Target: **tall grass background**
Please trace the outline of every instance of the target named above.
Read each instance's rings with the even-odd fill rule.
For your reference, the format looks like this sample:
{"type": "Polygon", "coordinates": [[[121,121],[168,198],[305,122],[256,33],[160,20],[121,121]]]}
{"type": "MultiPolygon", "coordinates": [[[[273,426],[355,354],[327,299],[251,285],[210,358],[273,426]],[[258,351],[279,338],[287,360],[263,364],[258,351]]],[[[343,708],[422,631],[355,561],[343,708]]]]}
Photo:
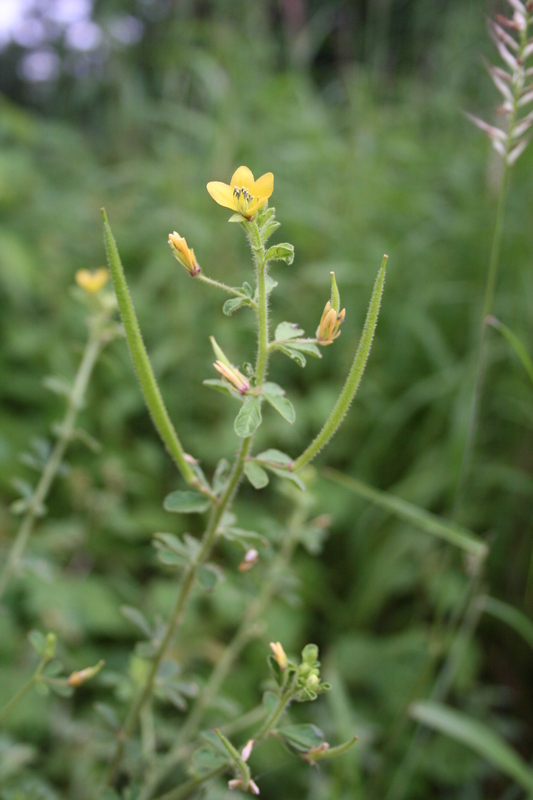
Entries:
{"type": "MultiPolygon", "coordinates": [[[[447,654],[472,578],[461,552],[362,500],[321,472],[326,464],[447,518],[452,512],[466,428],[500,166],[486,140],[460,113],[465,109],[490,119],[497,102],[480,60],[492,54],[483,16],[503,7],[482,2],[277,3],[131,3],[100,0],[93,15],[105,31],[116,14],[133,13],[144,21],[140,42],[124,48],[108,37],[97,64],[81,77],[72,77],[72,56],[57,44],[65,68],[55,83],[32,86],[18,77],[21,48],[11,44],[1,54],[0,143],[0,542],[6,546],[16,527],[10,512],[13,475],[35,480],[19,455],[62,414],[62,401],[41,386],[46,375],[73,376],[85,336],[84,315],[71,296],[74,272],[105,262],[98,210],[105,203],[117,237],[143,331],[171,415],[181,427],[186,449],[199,455],[208,471],[236,448],[230,409],[201,385],[212,364],[208,335],[251,358],[253,343],[245,310],[226,323],[219,298],[179,273],[165,240],[172,229],[187,237],[208,274],[231,283],[246,280],[247,251],[205,191],[207,180],[226,179],[240,163],[275,174],[274,202],[284,238],[296,245],[294,265],[275,267],[283,286],[272,312],[313,332],[328,295],[328,272],[334,269],[348,313],[339,342],[304,372],[290,361],[273,363],[272,378],[285,386],[299,413],[295,425],[280,429],[268,415],[259,437],[294,454],[301,452],[333,404],[347,372],[381,254],[390,254],[389,271],[378,331],[367,372],[344,428],[316,462],[315,512],[331,514],[332,527],[319,559],[300,551],[296,563],[301,604],[274,603],[268,614],[269,631],[290,651],[316,640],[333,690],[314,712],[332,741],[360,734],[353,753],[322,771],[295,768],[288,756],[265,752],[261,790],[266,798],[458,798],[518,798],[508,780],[459,744],[435,735],[422,740],[404,795],[393,789],[416,727],[407,714],[411,702],[429,696],[447,654]]],[[[71,669],[105,658],[109,675],[126,669],[135,631],[118,610],[125,602],[153,614],[167,607],[173,584],[156,565],[150,537],[170,525],[161,500],[178,485],[170,461],[158,443],[133,376],[124,342],[118,340],[103,355],[89,389],[82,424],[103,446],[98,454],[76,445],[70,450],[69,469],[49,498],[49,511],[30,545],[28,572],[14,581],[0,612],[0,703],[8,702],[32,664],[25,638],[29,627],[56,631],[71,669]]],[[[460,521],[485,540],[491,549],[481,583],[492,595],[532,614],[531,551],[533,420],[531,382],[504,339],[490,335],[488,366],[471,474],[460,521]]],[[[94,700],[114,697],[106,673],[69,701],[32,696],[14,711],[0,741],[0,768],[4,797],[93,797],[87,784],[96,752],[94,700]]],[[[531,755],[532,661],[526,644],[500,622],[482,617],[453,675],[446,699],[510,738],[526,758],[531,755]]],[[[530,147],[516,165],[508,205],[495,310],[532,352],[533,151],[530,147]]],[[[237,623],[242,610],[235,579],[230,578],[210,597],[195,604],[185,624],[188,658],[204,673],[237,623]]],[[[258,699],[265,647],[252,643],[225,687],[228,702],[251,707],[258,699]]],[[[252,530],[261,516],[260,496],[244,488],[237,509],[252,530]]],[[[268,487],[269,515],[281,521],[290,507],[285,494],[268,487]]]]}

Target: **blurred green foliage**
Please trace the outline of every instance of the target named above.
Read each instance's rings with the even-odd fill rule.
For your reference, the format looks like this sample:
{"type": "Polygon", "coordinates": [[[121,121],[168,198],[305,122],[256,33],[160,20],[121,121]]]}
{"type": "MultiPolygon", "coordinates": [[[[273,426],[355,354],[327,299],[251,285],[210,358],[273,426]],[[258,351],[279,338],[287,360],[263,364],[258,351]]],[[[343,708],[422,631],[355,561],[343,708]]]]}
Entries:
{"type": "MultiPolygon", "coordinates": [[[[0,108],[0,542],[7,546],[17,523],[9,514],[13,475],[34,480],[18,456],[62,414],[61,399],[42,388],[46,375],[73,376],[85,336],[84,313],[69,294],[76,269],[102,266],[104,257],[98,209],[105,204],[119,246],[149,352],[170,411],[186,447],[210,474],[221,456],[231,457],[236,447],[231,404],[201,385],[212,373],[211,333],[236,364],[251,359],[254,334],[247,309],[227,320],[220,311],[224,299],[187,277],[172,257],[165,239],[174,228],[187,238],[206,274],[237,285],[247,279],[248,255],[235,228],[204,191],[207,180],[227,180],[236,166],[247,163],[257,175],[272,170],[281,239],[295,243],[295,263],[272,270],[280,285],[272,304],[273,320],[297,321],[312,335],[329,294],[329,270],[335,270],[347,316],[340,340],[304,371],[280,355],[272,364],[271,378],[284,386],[298,413],[293,428],[266,413],[259,440],[297,455],[330,411],[349,367],[381,254],[389,253],[389,270],[378,332],[361,389],[341,432],[316,462],[318,472],[326,463],[441,515],[450,515],[466,421],[499,168],[484,139],[464,121],[460,108],[491,113],[496,101],[479,64],[479,54],[490,52],[484,29],[484,2],[293,3],[306,12],[299,22],[288,15],[289,2],[138,4],[99,0],[93,14],[101,24],[123,11],[144,15],[145,36],[129,48],[108,45],[100,69],[79,80],[63,76],[56,87],[21,86],[13,69],[0,108]]],[[[29,697],[17,708],[0,740],[0,776],[3,798],[90,798],[95,779],[94,756],[110,749],[92,704],[97,700],[114,705],[113,676],[128,670],[135,629],[118,611],[123,603],[140,608],[148,616],[167,611],[175,579],[160,572],[150,541],[157,530],[185,531],[181,518],[163,512],[163,497],[181,485],[144,408],[123,341],[116,341],[102,357],[89,390],[82,424],[103,444],[100,455],[74,444],[68,473],[50,496],[49,511],[30,547],[33,572],[16,580],[0,611],[0,706],[34,668],[25,632],[33,627],[58,633],[68,670],[106,659],[106,670],[72,699],[29,697]]],[[[447,622],[462,605],[470,577],[458,553],[322,478],[312,486],[316,513],[330,513],[334,525],[319,559],[302,549],[295,560],[301,604],[273,603],[266,635],[296,653],[308,640],[319,643],[332,693],[302,712],[302,721],[318,722],[334,744],[358,732],[359,741],[350,754],[318,771],[296,763],[274,743],[258,753],[254,763],[265,798],[396,800],[388,793],[415,728],[407,715],[408,703],[428,695],[450,641],[447,622]]],[[[531,386],[503,339],[494,335],[471,486],[461,522],[484,537],[491,548],[485,581],[494,595],[522,608],[531,554],[532,420],[531,386]]],[[[483,619],[452,683],[453,700],[530,751],[531,661],[526,646],[502,626],[483,619]]],[[[531,350],[533,280],[531,179],[533,148],[517,162],[509,201],[496,312],[531,350]]],[[[179,660],[204,677],[237,624],[247,597],[257,592],[261,571],[239,576],[235,551],[222,551],[227,579],[212,596],[197,596],[184,627],[179,660]]],[[[422,746],[406,798],[505,798],[507,783],[461,746],[435,736],[422,746]]],[[[281,531],[291,503],[272,485],[259,494],[245,487],[236,506],[244,528],[281,531]]],[[[250,645],[223,689],[229,706],[254,707],[265,671],[265,641],[250,645]]],[[[0,57],[12,65],[17,57],[12,47],[0,57]]],[[[178,712],[166,713],[168,730],[178,712]]]]}

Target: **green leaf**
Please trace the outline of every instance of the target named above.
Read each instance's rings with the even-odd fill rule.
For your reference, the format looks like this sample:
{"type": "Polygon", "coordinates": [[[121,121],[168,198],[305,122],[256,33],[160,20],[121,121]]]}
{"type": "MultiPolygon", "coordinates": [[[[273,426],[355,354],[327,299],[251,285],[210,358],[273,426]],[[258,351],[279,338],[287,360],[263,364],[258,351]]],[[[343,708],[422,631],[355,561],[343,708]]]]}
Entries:
{"type": "Polygon", "coordinates": [[[262,226],[261,231],[261,236],[262,240],[266,243],[266,242],[275,231],[280,227],[281,223],[280,223],[274,219],[271,219],[262,226]]]}
{"type": "Polygon", "coordinates": [[[228,220],[228,222],[235,223],[244,223],[246,222],[246,218],[244,217],[239,213],[234,213],[228,220]]]}
{"type": "Polygon", "coordinates": [[[229,761],[229,759],[226,753],[223,754],[214,749],[205,747],[195,751],[192,757],[192,765],[194,773],[198,775],[209,772],[221,766],[229,761]]]}
{"type": "Polygon", "coordinates": [[[279,450],[271,448],[258,454],[255,458],[256,461],[270,462],[275,465],[286,466],[292,463],[291,457],[279,450]]]}
{"type": "Polygon", "coordinates": [[[508,604],[488,596],[479,597],[480,606],[484,612],[503,622],[513,629],[533,648],[533,622],[521,611],[508,604]]]}
{"type": "Polygon", "coordinates": [[[46,376],[42,382],[44,387],[56,394],[63,396],[70,397],[72,390],[72,385],[63,378],[54,376],[46,376]]]}
{"type": "Polygon", "coordinates": [[[222,457],[217,466],[213,478],[213,490],[217,495],[221,493],[225,487],[231,470],[231,466],[228,460],[222,457]]]}
{"type": "Polygon", "coordinates": [[[305,357],[302,352],[294,347],[286,345],[280,345],[276,348],[282,352],[293,360],[301,367],[305,367],[306,363],[305,357]]]}
{"type": "Polygon", "coordinates": [[[278,282],[276,281],[268,275],[266,275],[265,278],[265,289],[267,296],[278,286],[278,282]]]}
{"type": "Polygon", "coordinates": [[[202,565],[199,565],[197,569],[197,574],[198,580],[203,589],[211,592],[222,579],[222,573],[220,569],[217,565],[210,563],[202,565]]]}
{"type": "Polygon", "coordinates": [[[130,622],[144,633],[150,639],[152,635],[152,631],[148,622],[141,611],[131,606],[124,605],[119,608],[122,615],[130,622]]]}
{"type": "Polygon", "coordinates": [[[241,289],[246,296],[251,299],[253,298],[253,290],[251,286],[248,282],[244,282],[241,288],[241,289]]]}
{"type": "Polygon", "coordinates": [[[304,334],[304,330],[299,327],[296,323],[282,322],[276,328],[274,337],[276,341],[296,338],[304,334]]]}
{"type": "Polygon", "coordinates": [[[65,683],[57,683],[50,681],[46,681],[46,684],[52,692],[62,697],[71,697],[74,692],[74,688],[65,683]]]}
{"type": "Polygon", "coordinates": [[[260,403],[260,399],[254,395],[246,398],[241,409],[234,422],[234,428],[237,435],[242,438],[246,438],[252,435],[262,421],[260,403]]]}
{"type": "Polygon", "coordinates": [[[264,384],[262,389],[264,397],[271,406],[287,421],[291,424],[294,423],[296,415],[295,410],[291,402],[285,397],[276,392],[272,393],[268,390],[268,384],[264,384]]]}
{"type": "Polygon", "coordinates": [[[491,325],[501,333],[511,346],[520,360],[530,379],[533,381],[533,362],[523,344],[513,331],[494,317],[489,317],[486,322],[491,325]]]}
{"type": "Polygon", "coordinates": [[[95,703],[94,707],[97,712],[106,724],[112,729],[116,731],[120,729],[120,723],[116,713],[114,709],[110,706],[106,704],[102,703],[95,703]]]}
{"type": "Polygon", "coordinates": [[[41,656],[45,655],[47,645],[46,638],[44,634],[37,630],[31,630],[28,635],[28,639],[34,650],[41,656]]]}
{"type": "Polygon", "coordinates": [[[250,304],[248,297],[235,297],[227,300],[224,304],[222,310],[225,315],[230,316],[239,308],[243,306],[249,306],[250,304]]]}
{"type": "Polygon", "coordinates": [[[290,746],[299,751],[305,752],[314,747],[318,747],[324,740],[324,734],[318,727],[312,724],[307,724],[296,724],[277,729],[277,732],[290,746]]]}
{"type": "Polygon", "coordinates": [[[228,396],[238,398],[236,399],[241,399],[237,392],[232,391],[228,385],[228,384],[218,379],[207,379],[202,382],[204,386],[207,386],[228,396]]]}
{"type": "Polygon", "coordinates": [[[322,358],[322,354],[319,348],[315,344],[307,342],[299,342],[295,341],[291,342],[289,346],[291,350],[296,350],[302,353],[318,358],[322,358]]]}
{"type": "Polygon", "coordinates": [[[294,246],[289,243],[280,243],[269,248],[264,259],[267,261],[278,260],[284,261],[290,266],[294,260],[294,246]]]}
{"type": "Polygon", "coordinates": [[[252,531],[248,531],[231,527],[226,529],[222,528],[220,532],[223,537],[229,541],[240,544],[243,548],[246,551],[252,547],[260,546],[270,548],[270,542],[264,536],[252,531]]]}
{"type": "Polygon", "coordinates": [[[165,498],[163,505],[165,510],[174,513],[203,513],[208,509],[210,502],[208,498],[194,491],[182,491],[178,490],[171,493],[165,498]]]}
{"type": "Polygon", "coordinates": [[[487,726],[487,724],[472,718],[462,712],[447,707],[438,703],[428,701],[415,703],[410,710],[411,715],[421,723],[450,737],[472,749],[496,768],[517,782],[528,792],[533,792],[533,770],[506,741],[501,735],[487,726]]]}
{"type": "Polygon", "coordinates": [[[244,470],[245,474],[249,481],[255,489],[261,489],[268,485],[269,481],[268,475],[263,468],[253,461],[248,461],[245,463],[244,470]]]}
{"type": "Polygon", "coordinates": [[[261,389],[263,394],[266,395],[266,394],[282,396],[285,394],[285,390],[277,384],[272,382],[267,381],[262,385],[261,389]]]}
{"type": "Polygon", "coordinates": [[[277,706],[278,698],[275,692],[271,691],[265,691],[262,697],[262,703],[269,714],[272,713],[277,706]]]}
{"type": "Polygon", "coordinates": [[[345,476],[329,467],[324,472],[331,480],[343,486],[384,509],[411,523],[416,527],[427,533],[438,537],[466,551],[485,558],[488,550],[486,544],[481,541],[471,532],[451,522],[446,521],[431,513],[417,506],[390,493],[378,490],[354,478],[345,476]]]}
{"type": "Polygon", "coordinates": [[[306,491],[306,487],[304,482],[295,474],[287,470],[276,468],[270,465],[265,465],[268,470],[279,477],[287,480],[292,483],[296,486],[302,491],[306,491]]]}

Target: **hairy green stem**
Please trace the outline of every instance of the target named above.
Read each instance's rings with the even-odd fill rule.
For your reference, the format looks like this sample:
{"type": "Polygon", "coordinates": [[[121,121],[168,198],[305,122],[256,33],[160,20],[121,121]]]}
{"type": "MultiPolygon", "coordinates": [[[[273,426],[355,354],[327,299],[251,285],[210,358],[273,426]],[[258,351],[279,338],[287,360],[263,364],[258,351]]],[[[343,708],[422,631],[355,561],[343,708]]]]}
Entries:
{"type": "Polygon", "coordinates": [[[60,425],[58,438],[45,466],[12,545],[0,576],[0,598],[4,594],[10,578],[17,567],[51,487],[61,465],[67,447],[72,438],[77,417],[82,406],[87,387],[94,367],[102,349],[106,343],[107,333],[104,326],[108,319],[108,313],[94,318],[90,323],[90,333],[67,403],[66,413],[60,425]]]}
{"type": "Polygon", "coordinates": [[[145,347],[135,311],[131,299],[117,247],[104,209],[102,209],[105,242],[108,261],[132,359],[145,401],[157,430],[167,449],[187,483],[209,494],[208,487],[203,486],[189,463],[167,411],[145,347]]]}
{"type": "Polygon", "coordinates": [[[187,568],[183,576],[178,594],[164,635],[152,660],[150,668],[142,688],[131,707],[123,727],[115,755],[108,769],[106,780],[108,784],[112,784],[117,769],[123,757],[126,741],[132,734],[136,726],[139,715],[145,703],[151,694],[158,670],[176,630],[180,624],[184,610],[194,584],[198,567],[206,561],[210,554],[216,539],[219,524],[223,514],[230,504],[243,472],[251,441],[251,437],[243,440],[239,454],[234,465],[226,488],[218,504],[212,508],[211,516],[202,539],[202,545],[197,557],[187,568]]]}
{"type": "Polygon", "coordinates": [[[233,638],[219,659],[205,686],[196,700],[185,723],[179,733],[175,744],[146,782],[139,796],[139,800],[148,800],[157,786],[188,750],[186,745],[194,739],[197,734],[204,710],[208,707],[231,670],[233,665],[247,643],[253,635],[253,624],[265,610],[276,591],[276,577],[290,562],[296,543],[293,533],[303,522],[302,509],[297,509],[289,525],[289,530],[263,584],[261,591],[251,602],[233,638]]]}
{"type": "MultiPolygon", "coordinates": [[[[252,441],[252,436],[243,440],[225,489],[221,497],[213,504],[210,518],[202,539],[201,548],[196,558],[185,571],[166,631],[158,647],[143,685],[128,713],[115,754],[106,772],[106,783],[111,786],[124,754],[126,742],[135,730],[141,710],[151,694],[160,664],[179,625],[194,584],[198,567],[207,560],[215,543],[220,522],[224,513],[230,505],[242,477],[252,441]]],[[[150,398],[155,401],[156,410],[171,424],[162,401],[141,337],[135,313],[127,288],[119,256],[104,211],[103,212],[107,248],[119,304],[127,331],[131,335],[130,351],[137,368],[137,357],[145,381],[151,393],[150,398]]],[[[266,325],[266,336],[259,336],[257,362],[261,367],[260,374],[265,375],[268,359],[268,314],[266,304],[267,300],[264,282],[264,248],[255,222],[250,237],[255,246],[254,250],[258,267],[258,289],[259,307],[257,311],[260,329],[266,325]],[[260,287],[261,272],[263,276],[263,292],[260,287]]],[[[177,436],[175,442],[183,455],[177,436]]],[[[145,393],[146,402],[150,405],[145,393]]]]}
{"type": "Polygon", "coordinates": [[[194,276],[195,279],[212,286],[216,287],[235,297],[244,298],[246,297],[249,301],[250,307],[257,308],[256,303],[245,295],[243,291],[233,288],[222,282],[208,277],[201,272],[194,276]]]}
{"type": "Polygon", "coordinates": [[[257,313],[258,327],[258,347],[255,372],[256,386],[261,386],[266,376],[269,353],[269,344],[268,299],[266,291],[266,273],[267,265],[265,259],[265,248],[261,239],[257,224],[254,220],[249,236],[254,254],[256,265],[256,275],[258,295],[257,313]]]}
{"type": "Polygon", "coordinates": [[[341,423],[357,391],[366,365],[376,328],[384,285],[388,256],[384,255],[382,263],[374,287],[365,323],[357,351],[343,389],[337,401],[335,406],[320,432],[309,446],[292,464],[291,471],[296,471],[312,460],[334,435],[341,423]]]}
{"type": "Polygon", "coordinates": [[[292,699],[294,692],[294,680],[285,691],[280,696],[276,706],[269,715],[255,736],[253,738],[256,743],[267,736],[292,699]]]}

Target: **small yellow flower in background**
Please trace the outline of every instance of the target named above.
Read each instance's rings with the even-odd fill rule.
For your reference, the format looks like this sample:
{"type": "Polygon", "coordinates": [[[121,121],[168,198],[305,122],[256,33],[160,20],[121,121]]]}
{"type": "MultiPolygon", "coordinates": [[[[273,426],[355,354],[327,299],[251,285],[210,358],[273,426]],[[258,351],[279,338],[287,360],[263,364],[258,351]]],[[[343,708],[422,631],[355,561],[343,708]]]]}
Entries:
{"type": "Polygon", "coordinates": [[[273,655],[281,670],[285,670],[288,665],[288,659],[283,647],[280,642],[276,642],[269,645],[272,651],[273,655]]]}
{"type": "Polygon", "coordinates": [[[270,172],[265,174],[255,181],[252,173],[248,167],[242,165],[234,172],[229,185],[216,181],[207,183],[207,189],[212,198],[219,204],[241,214],[244,218],[249,219],[266,203],[273,192],[274,184],[274,175],[270,172]]]}
{"type": "Polygon", "coordinates": [[[91,294],[95,294],[101,290],[107,283],[110,276],[109,271],[105,268],[100,268],[93,271],[85,269],[79,270],[76,272],[75,277],[76,282],[80,288],[91,294]]]}
{"type": "Polygon", "coordinates": [[[244,395],[250,388],[250,383],[246,377],[235,367],[232,365],[228,365],[218,359],[214,364],[215,369],[241,394],[244,395]]]}
{"type": "Polygon", "coordinates": [[[194,254],[194,250],[188,247],[187,243],[184,237],[181,237],[175,230],[173,233],[169,234],[168,241],[174,256],[185,268],[190,275],[194,276],[200,273],[201,269],[194,254]]]}
{"type": "Polygon", "coordinates": [[[316,337],[320,345],[325,346],[333,343],[334,340],[340,336],[340,326],[344,320],[345,316],[345,308],[338,314],[333,307],[331,301],[327,301],[318,327],[316,333],[316,337]]]}

